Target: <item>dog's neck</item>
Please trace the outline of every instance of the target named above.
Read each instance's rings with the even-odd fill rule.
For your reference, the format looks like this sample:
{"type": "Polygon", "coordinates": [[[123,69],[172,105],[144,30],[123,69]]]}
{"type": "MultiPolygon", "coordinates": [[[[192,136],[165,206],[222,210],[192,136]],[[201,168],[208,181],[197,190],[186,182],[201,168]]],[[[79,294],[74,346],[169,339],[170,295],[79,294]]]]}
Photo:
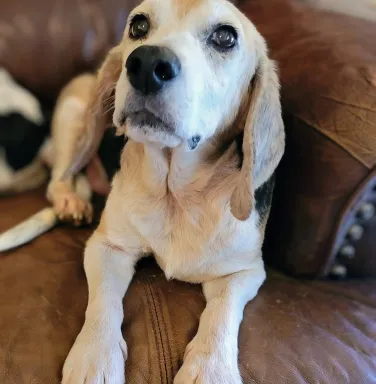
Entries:
{"type": "Polygon", "coordinates": [[[213,179],[222,180],[232,174],[239,164],[239,157],[237,153],[235,137],[225,143],[217,139],[209,140],[201,144],[194,151],[190,150],[186,147],[180,146],[173,149],[161,148],[154,144],[143,144],[143,149],[144,157],[142,165],[144,169],[144,175],[148,175],[146,181],[150,189],[161,189],[177,197],[186,195],[193,191],[198,192],[205,190],[208,186],[213,184],[213,179]],[[215,177],[219,175],[222,177],[215,177]]]}
{"type": "MultiPolygon", "coordinates": [[[[206,156],[209,150],[211,150],[210,145],[205,143],[192,151],[183,147],[179,147],[169,151],[169,166],[167,183],[169,190],[173,193],[177,193],[187,187],[185,186],[195,183],[202,183],[206,180],[198,180],[199,177],[204,177],[204,171],[207,165],[206,156]]],[[[202,189],[205,185],[200,185],[202,189]]]]}

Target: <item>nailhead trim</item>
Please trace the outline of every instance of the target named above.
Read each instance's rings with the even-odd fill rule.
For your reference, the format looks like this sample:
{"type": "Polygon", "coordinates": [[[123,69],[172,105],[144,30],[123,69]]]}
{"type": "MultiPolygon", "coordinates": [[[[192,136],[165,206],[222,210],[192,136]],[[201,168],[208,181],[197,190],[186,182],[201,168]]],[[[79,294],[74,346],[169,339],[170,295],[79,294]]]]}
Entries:
{"type": "MultiPolygon", "coordinates": [[[[361,239],[364,233],[364,227],[367,221],[371,220],[374,216],[376,212],[376,208],[374,204],[370,202],[365,202],[360,208],[356,214],[357,219],[362,222],[363,225],[356,223],[350,227],[341,247],[339,249],[336,260],[334,264],[330,273],[330,276],[335,279],[345,278],[347,274],[347,268],[344,264],[340,263],[341,261],[350,260],[354,258],[356,254],[356,248],[355,243],[361,239]]],[[[376,183],[372,190],[376,193],[376,183]]]]}
{"type": "Polygon", "coordinates": [[[358,217],[363,220],[370,220],[375,214],[375,210],[376,210],[375,206],[371,203],[369,202],[365,202],[360,209],[357,214],[358,217]]]}
{"type": "Polygon", "coordinates": [[[348,237],[350,240],[351,241],[359,241],[362,237],[364,233],[364,230],[362,226],[358,224],[353,224],[350,228],[348,232],[348,237]]]}
{"type": "Polygon", "coordinates": [[[330,274],[332,278],[337,279],[342,279],[346,277],[347,275],[347,269],[344,265],[340,264],[334,264],[333,268],[332,266],[331,274],[330,274]]]}
{"type": "Polygon", "coordinates": [[[348,244],[346,245],[345,245],[340,248],[339,255],[348,259],[350,259],[354,258],[355,254],[355,248],[353,245],[349,244],[348,244]]]}

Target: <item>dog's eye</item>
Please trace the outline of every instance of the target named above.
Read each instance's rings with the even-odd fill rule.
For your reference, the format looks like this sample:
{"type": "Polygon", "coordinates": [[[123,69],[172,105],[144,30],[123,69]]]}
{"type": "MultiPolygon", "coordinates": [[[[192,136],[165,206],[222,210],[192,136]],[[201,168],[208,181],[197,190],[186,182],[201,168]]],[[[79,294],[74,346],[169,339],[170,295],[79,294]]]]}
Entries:
{"type": "Polygon", "coordinates": [[[211,35],[209,40],[217,47],[221,49],[229,49],[234,47],[236,43],[237,39],[237,34],[236,30],[232,27],[230,26],[225,25],[218,27],[211,35]]]}
{"type": "Polygon", "coordinates": [[[150,28],[150,24],[149,21],[145,15],[140,14],[135,16],[130,23],[129,34],[132,39],[140,39],[144,37],[148,34],[150,28]]]}

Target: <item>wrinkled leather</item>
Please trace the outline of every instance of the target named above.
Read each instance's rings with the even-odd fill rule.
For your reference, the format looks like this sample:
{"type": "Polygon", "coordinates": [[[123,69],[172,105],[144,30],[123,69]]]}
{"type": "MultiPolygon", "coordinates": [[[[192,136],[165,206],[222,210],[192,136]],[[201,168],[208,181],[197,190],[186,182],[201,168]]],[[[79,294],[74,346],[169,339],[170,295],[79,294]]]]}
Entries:
{"type": "Polygon", "coordinates": [[[0,67],[5,66],[16,79],[41,98],[54,101],[61,88],[75,75],[83,71],[96,69],[106,54],[109,48],[115,45],[121,38],[129,11],[136,4],[135,0],[14,0],[0,2],[0,67]]]}
{"type": "Polygon", "coordinates": [[[259,31],[267,40],[272,58],[277,60],[281,76],[283,104],[286,112],[293,115],[335,142],[368,168],[376,166],[376,137],[375,133],[376,107],[376,46],[375,42],[376,24],[368,21],[330,12],[322,11],[311,7],[300,0],[243,0],[240,7],[256,25],[259,31]]]}
{"type": "MultiPolygon", "coordinates": [[[[330,282],[297,281],[270,270],[266,282],[255,299],[247,305],[239,337],[239,362],[245,384],[336,384],[374,384],[376,376],[376,325],[376,281],[330,282]]],[[[82,264],[83,246],[91,230],[58,227],[20,249],[0,255],[0,383],[5,384],[58,384],[63,362],[83,323],[87,299],[87,287],[82,264]]],[[[182,361],[185,347],[195,334],[205,302],[200,287],[176,281],[167,281],[157,266],[150,260],[144,260],[138,267],[135,277],[124,299],[125,318],[122,332],[129,346],[129,357],[125,367],[129,384],[170,384],[182,361]]],[[[0,200],[0,232],[46,205],[41,190],[21,197],[11,197],[0,200]]]]}
{"type": "MultiPolygon", "coordinates": [[[[273,56],[280,64],[287,137],[287,151],[278,175],[273,212],[267,234],[269,240],[266,255],[278,266],[296,274],[315,276],[328,266],[328,258],[339,218],[362,181],[366,179],[375,162],[374,129],[375,45],[371,45],[374,28],[367,23],[311,10],[294,0],[238,0],[243,8],[267,39],[273,56]]],[[[376,382],[376,282],[372,280],[337,282],[300,281],[269,270],[267,280],[255,300],[247,305],[239,337],[239,362],[245,384],[370,384],[376,382]]],[[[93,228],[76,229],[61,226],[19,249],[0,255],[0,384],[58,384],[64,360],[83,323],[87,297],[87,288],[82,265],[83,247],[93,228]]],[[[14,0],[0,3],[0,65],[5,65],[21,81],[39,96],[52,101],[64,83],[81,70],[95,67],[102,59],[108,47],[116,43],[127,13],[133,3],[126,0],[14,0]]],[[[174,281],[167,282],[158,268],[148,259],[140,265],[124,300],[125,314],[123,332],[129,347],[129,358],[126,365],[127,382],[133,384],[170,384],[182,361],[185,347],[197,330],[199,317],[205,304],[200,287],[174,281]]],[[[0,200],[0,231],[7,229],[45,206],[44,189],[0,200]]],[[[374,226],[367,230],[358,246],[362,258],[352,261],[358,266],[367,258],[375,258],[374,226]]]]}
{"type": "MultiPolygon", "coordinates": [[[[323,268],[329,268],[333,260],[328,260],[331,249],[333,237],[337,235],[336,228],[338,218],[354,189],[369,174],[367,170],[334,142],[325,138],[322,134],[294,117],[286,119],[286,127],[288,131],[285,156],[277,174],[276,187],[266,241],[266,257],[268,262],[294,275],[313,276],[322,276],[323,268]]],[[[371,242],[371,246],[367,248],[364,257],[372,257],[375,238],[364,236],[361,241],[371,242]]]]}
{"type": "MultiPolygon", "coordinates": [[[[337,221],[353,193],[376,166],[376,24],[362,20],[313,8],[299,0],[240,0],[242,10],[248,15],[268,42],[271,57],[277,60],[281,76],[283,109],[285,117],[287,140],[286,153],[277,176],[275,199],[269,227],[268,259],[276,266],[294,275],[316,277],[328,276],[335,259],[329,257],[333,240],[337,235],[337,221]]],[[[376,258],[376,233],[368,228],[358,245],[356,256],[352,262],[358,272],[366,270],[361,265],[365,259],[376,258]]]]}

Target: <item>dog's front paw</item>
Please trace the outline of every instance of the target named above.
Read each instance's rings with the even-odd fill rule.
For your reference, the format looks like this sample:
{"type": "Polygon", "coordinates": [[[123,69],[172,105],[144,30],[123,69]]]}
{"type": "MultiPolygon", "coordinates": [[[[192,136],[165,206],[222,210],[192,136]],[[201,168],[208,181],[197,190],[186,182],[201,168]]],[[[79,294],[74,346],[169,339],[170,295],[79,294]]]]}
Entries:
{"type": "Polygon", "coordinates": [[[59,220],[66,222],[71,222],[75,225],[78,226],[85,223],[91,223],[92,219],[92,206],[90,202],[82,199],[77,195],[73,192],[66,192],[58,195],[54,200],[54,207],[59,220]]]}
{"type": "Polygon", "coordinates": [[[194,338],[192,342],[187,346],[183,364],[174,380],[174,384],[242,384],[240,373],[238,368],[236,348],[235,351],[228,348],[228,345],[213,344],[202,342],[199,338],[194,338]]]}
{"type": "Polygon", "coordinates": [[[90,331],[86,331],[84,328],[79,335],[66,360],[63,369],[63,375],[62,384],[101,384],[105,383],[118,384],[125,384],[124,367],[127,354],[127,348],[120,331],[118,335],[96,335],[90,331]]]}

